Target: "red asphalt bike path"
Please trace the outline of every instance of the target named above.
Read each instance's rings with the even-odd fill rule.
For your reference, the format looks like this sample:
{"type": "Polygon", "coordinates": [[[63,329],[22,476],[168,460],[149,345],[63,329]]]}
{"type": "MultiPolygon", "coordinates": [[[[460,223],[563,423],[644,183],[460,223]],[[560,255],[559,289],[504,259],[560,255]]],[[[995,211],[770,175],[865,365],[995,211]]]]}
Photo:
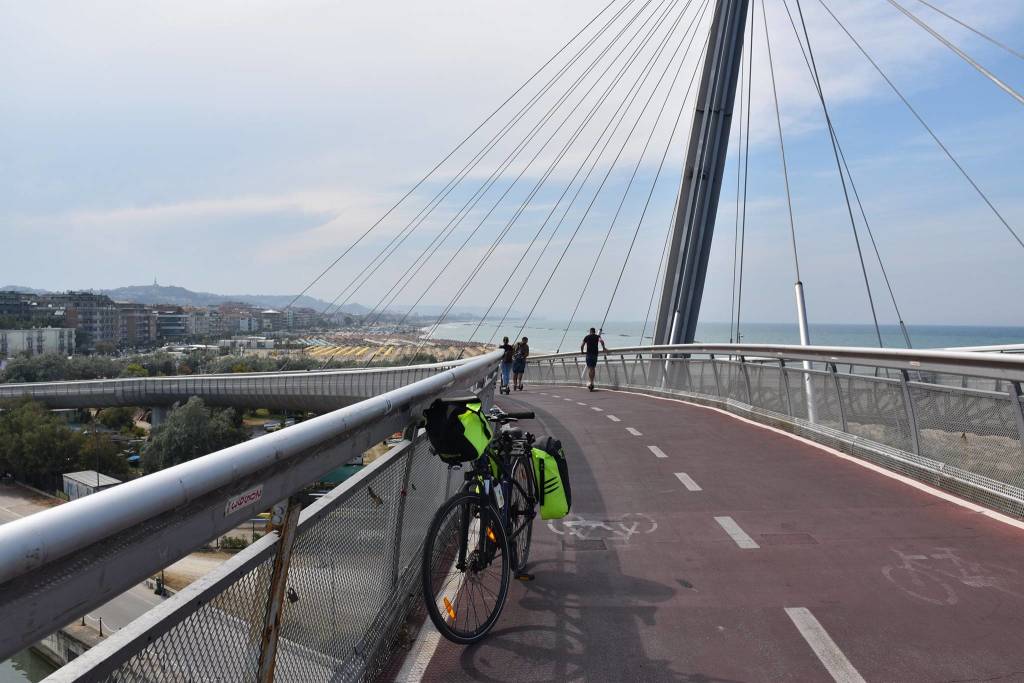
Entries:
{"type": "Polygon", "coordinates": [[[496,402],[509,410],[534,409],[538,419],[520,425],[536,434],[550,434],[562,439],[570,464],[574,508],[566,520],[535,523],[529,568],[536,580],[513,583],[501,620],[482,643],[466,648],[441,639],[421,678],[426,681],[859,681],[1024,681],[1024,531],[930,494],[817,447],[704,407],[629,393],[536,386],[496,402]],[[786,611],[806,609],[827,636],[825,645],[786,611]],[[731,518],[744,540],[737,542],[716,518],[731,518]],[[676,474],[683,472],[700,491],[692,491],[676,474]]]}

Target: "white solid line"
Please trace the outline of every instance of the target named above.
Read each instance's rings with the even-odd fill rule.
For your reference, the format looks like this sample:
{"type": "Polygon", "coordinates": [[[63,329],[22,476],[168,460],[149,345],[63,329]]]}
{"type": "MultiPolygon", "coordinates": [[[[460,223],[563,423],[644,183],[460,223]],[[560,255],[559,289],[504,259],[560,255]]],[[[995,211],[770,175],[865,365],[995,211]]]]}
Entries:
{"type": "Polygon", "coordinates": [[[828,672],[837,683],[865,683],[864,679],[846,657],[819,622],[807,608],[801,607],[785,608],[787,614],[828,672]]]}
{"type": "Polygon", "coordinates": [[[946,492],[869,462],[865,461],[804,437],[739,416],[722,409],[685,400],[658,396],[619,389],[607,389],[619,393],[628,394],[650,399],[680,403],[697,408],[713,411],[759,428],[767,430],[803,443],[894,480],[899,481],[907,485],[936,497],[1020,530],[1024,530],[1024,521],[1015,519],[1006,515],[958,497],[946,492]]]}
{"type": "Polygon", "coordinates": [[[668,457],[659,447],[651,444],[648,448],[656,457],[661,458],[666,458],[668,457]]]}
{"type": "Polygon", "coordinates": [[[702,489],[687,473],[675,473],[675,475],[684,486],[690,491],[702,491],[702,489]]]}
{"type": "Polygon", "coordinates": [[[441,634],[428,618],[421,628],[420,633],[411,650],[407,656],[400,671],[395,679],[396,683],[420,683],[440,642],[441,634]]]}
{"type": "Polygon", "coordinates": [[[642,433],[640,432],[636,429],[632,427],[626,427],[626,431],[635,436],[642,436],[642,433]]]}
{"type": "Polygon", "coordinates": [[[730,516],[720,516],[715,518],[716,521],[736,543],[741,549],[756,549],[760,546],[747,534],[746,534],[730,516]]]}
{"type": "Polygon", "coordinates": [[[613,415],[609,414],[605,416],[613,422],[620,422],[621,420],[617,417],[613,415]]]}
{"type": "Polygon", "coordinates": [[[592,410],[600,412],[603,412],[603,409],[599,407],[595,406],[592,406],[592,410]]]}

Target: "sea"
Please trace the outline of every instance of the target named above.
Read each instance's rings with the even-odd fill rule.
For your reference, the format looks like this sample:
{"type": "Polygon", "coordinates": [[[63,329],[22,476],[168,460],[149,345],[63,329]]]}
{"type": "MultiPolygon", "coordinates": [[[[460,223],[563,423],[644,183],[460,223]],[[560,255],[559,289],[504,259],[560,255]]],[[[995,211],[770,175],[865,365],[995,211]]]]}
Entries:
{"type": "MultiPolygon", "coordinates": [[[[532,353],[576,350],[592,323],[586,321],[574,324],[568,330],[566,321],[531,320],[524,329],[522,321],[507,321],[497,330],[497,321],[447,322],[439,325],[432,338],[499,344],[503,335],[514,339],[527,335],[532,353]]],[[[907,327],[912,346],[917,349],[1014,344],[1024,344],[1024,327],[993,326],[913,325],[907,327]]],[[[809,331],[811,343],[815,345],[877,347],[878,340],[874,326],[869,324],[811,324],[809,331]]],[[[743,343],[799,344],[799,332],[796,323],[743,323],[740,333],[743,343]]],[[[604,327],[603,336],[609,348],[617,347],[647,345],[652,343],[653,323],[645,325],[641,322],[608,322],[604,327]]],[[[697,325],[696,341],[709,343],[730,341],[730,323],[708,322],[697,325]]],[[[890,348],[906,348],[906,343],[898,325],[880,325],[883,346],[890,348]]],[[[423,333],[428,334],[431,328],[423,328],[423,333]]]]}

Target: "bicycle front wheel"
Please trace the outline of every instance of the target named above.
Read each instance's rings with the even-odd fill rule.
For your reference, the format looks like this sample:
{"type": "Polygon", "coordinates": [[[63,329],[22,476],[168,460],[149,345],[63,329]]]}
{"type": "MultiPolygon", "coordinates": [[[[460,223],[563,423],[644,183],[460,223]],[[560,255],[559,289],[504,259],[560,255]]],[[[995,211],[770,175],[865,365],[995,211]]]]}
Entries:
{"type": "Polygon", "coordinates": [[[511,571],[508,540],[497,511],[478,494],[465,491],[448,500],[436,513],[425,540],[422,574],[424,596],[429,616],[442,635],[458,644],[471,644],[483,638],[497,621],[507,597],[511,571]]]}

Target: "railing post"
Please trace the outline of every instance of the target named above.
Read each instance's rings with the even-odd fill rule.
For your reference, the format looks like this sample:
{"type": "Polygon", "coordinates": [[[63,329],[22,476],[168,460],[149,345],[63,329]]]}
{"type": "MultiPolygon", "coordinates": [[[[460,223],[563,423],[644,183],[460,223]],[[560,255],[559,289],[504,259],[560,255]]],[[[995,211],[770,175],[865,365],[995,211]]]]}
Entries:
{"type": "Polygon", "coordinates": [[[409,442],[401,489],[398,504],[397,515],[394,538],[394,553],[391,576],[392,580],[391,585],[397,588],[399,581],[399,577],[401,557],[401,549],[403,537],[403,526],[404,512],[406,507],[407,493],[409,489],[411,472],[419,427],[414,423],[405,430],[404,436],[409,442]]]}
{"type": "Polygon", "coordinates": [[[828,363],[827,366],[833,378],[837,398],[842,430],[843,431],[848,433],[848,429],[847,420],[839,378],[837,366],[835,363],[828,363]]]}
{"type": "Polygon", "coordinates": [[[1024,447],[1024,406],[1021,402],[1022,389],[1019,382],[1013,381],[1008,383],[1009,385],[1008,390],[1011,400],[1015,405],[1014,413],[1016,418],[1019,433],[1019,437],[1024,447]]]}
{"type": "Polygon", "coordinates": [[[796,417],[793,409],[788,376],[784,359],[780,359],[779,364],[782,386],[785,393],[785,403],[788,415],[792,417],[796,417]]]}
{"type": "Polygon", "coordinates": [[[624,385],[628,386],[632,384],[632,379],[626,365],[625,358],[624,354],[620,354],[620,359],[622,366],[624,375],[623,373],[624,385]]]}
{"type": "Polygon", "coordinates": [[[277,551],[275,555],[261,641],[261,647],[257,680],[261,683],[273,683],[278,641],[281,628],[281,620],[291,556],[296,536],[297,525],[301,510],[301,504],[296,497],[292,497],[287,502],[280,525],[277,551]]]}
{"type": "Polygon", "coordinates": [[[715,381],[716,389],[716,395],[720,398],[724,398],[722,393],[718,370],[715,360],[714,354],[709,354],[709,357],[715,381]]]}
{"type": "MultiPolygon", "coordinates": [[[[900,370],[900,380],[912,443],[912,453],[921,455],[919,432],[915,409],[909,385],[909,373],[905,370],[900,370]]],[[[1022,432],[1022,438],[1024,438],[1024,432],[1022,432]]]]}
{"type": "Polygon", "coordinates": [[[740,362],[741,372],[743,376],[746,389],[746,393],[749,405],[753,407],[754,405],[752,394],[752,389],[745,359],[745,356],[739,355],[738,357],[740,362]]]}

